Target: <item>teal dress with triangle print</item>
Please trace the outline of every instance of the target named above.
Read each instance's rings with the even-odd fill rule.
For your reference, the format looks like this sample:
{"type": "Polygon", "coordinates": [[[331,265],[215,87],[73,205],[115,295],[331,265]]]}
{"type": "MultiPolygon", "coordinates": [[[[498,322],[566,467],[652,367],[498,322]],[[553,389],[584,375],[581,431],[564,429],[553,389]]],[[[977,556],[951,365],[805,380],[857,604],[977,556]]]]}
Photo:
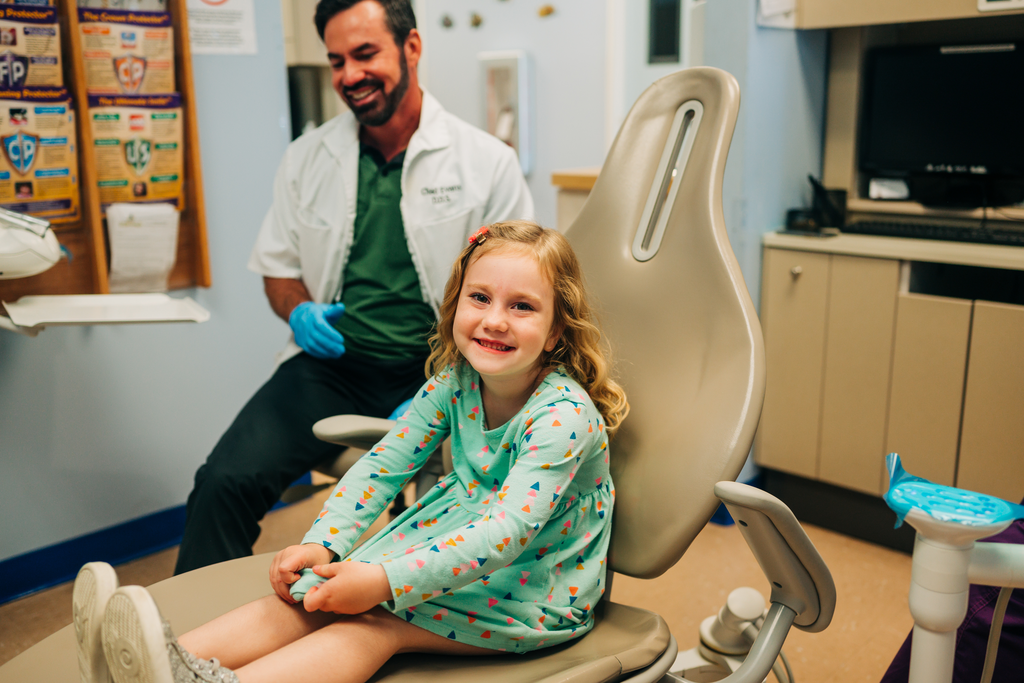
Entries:
{"type": "MultiPolygon", "coordinates": [[[[478,374],[467,366],[438,375],[427,382],[393,429],[343,477],[302,542],[323,544],[344,560],[382,564],[391,584],[393,599],[382,606],[411,623],[451,639],[501,651],[526,652],[577,638],[593,626],[593,611],[604,591],[614,492],[609,472],[609,451],[602,417],[582,387],[562,370],[553,371],[544,378],[526,405],[506,425],[486,430],[478,374]],[[445,438],[452,439],[453,470],[389,526],[353,551],[352,546],[445,438]]],[[[291,594],[299,600],[320,578],[306,569],[291,594]]]]}

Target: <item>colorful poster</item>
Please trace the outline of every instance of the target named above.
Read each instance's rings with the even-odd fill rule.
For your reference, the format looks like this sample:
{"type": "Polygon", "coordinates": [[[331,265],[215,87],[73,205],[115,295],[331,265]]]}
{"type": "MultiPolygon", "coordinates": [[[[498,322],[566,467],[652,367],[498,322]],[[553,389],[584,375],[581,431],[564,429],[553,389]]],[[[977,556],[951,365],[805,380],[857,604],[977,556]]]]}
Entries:
{"type": "Polygon", "coordinates": [[[170,14],[162,12],[127,11],[78,8],[87,88],[90,94],[151,94],[176,92],[175,81],[173,31],[170,14]]]}
{"type": "Polygon", "coordinates": [[[127,202],[168,202],[181,210],[183,206],[183,177],[184,165],[182,112],[179,94],[122,96],[90,95],[89,100],[89,116],[92,132],[101,206],[104,212],[109,204],[127,202]]]}
{"type": "Polygon", "coordinates": [[[63,83],[60,48],[60,34],[56,8],[19,5],[0,5],[0,88],[5,90],[39,86],[61,87],[63,83]]]}
{"type": "Polygon", "coordinates": [[[76,146],[75,119],[68,92],[63,88],[29,88],[16,90],[0,90],[0,207],[45,218],[56,223],[72,221],[79,217],[79,194],[76,146]]]}

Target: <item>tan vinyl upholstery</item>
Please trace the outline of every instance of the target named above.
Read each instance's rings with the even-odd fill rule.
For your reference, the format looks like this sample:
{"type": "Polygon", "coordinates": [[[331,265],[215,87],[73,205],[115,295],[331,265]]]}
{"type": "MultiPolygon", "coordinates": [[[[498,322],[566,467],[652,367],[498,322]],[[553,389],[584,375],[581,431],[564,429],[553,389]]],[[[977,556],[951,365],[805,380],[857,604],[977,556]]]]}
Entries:
{"type": "MultiPolygon", "coordinates": [[[[752,442],[764,393],[764,363],[760,328],[728,241],[721,208],[721,188],[727,152],[739,106],[738,85],[730,75],[712,68],[694,68],[660,79],[641,96],[624,122],[586,205],[567,233],[581,259],[590,287],[601,307],[601,323],[615,350],[619,377],[629,393],[633,411],[610,446],[616,497],[610,565],[614,571],[645,578],[657,577],[677,561],[716,509],[715,482],[737,476],[752,442]],[[663,206],[667,220],[658,253],[641,263],[633,255],[634,238],[655,185],[657,196],[675,198],[663,206]],[[672,126],[682,105],[697,102],[702,109],[687,128],[693,140],[677,137],[672,126]],[[665,182],[657,172],[667,146],[671,160],[689,151],[686,167],[665,182]]],[[[524,656],[506,655],[480,658],[396,657],[372,680],[389,681],[597,683],[618,680],[655,681],[669,668],[675,647],[664,620],[654,613],[605,601],[596,611],[597,626],[577,642],[524,656]]],[[[270,593],[266,580],[267,555],[212,566],[156,584],[152,592],[177,631],[189,628],[243,602],[270,593]]],[[[0,669],[2,680],[75,680],[74,640],[70,626],[0,669]]],[[[349,445],[366,448],[375,438],[357,435],[349,445]]]]}
{"type": "Polygon", "coordinates": [[[694,68],[658,80],[640,98],[623,123],[585,206],[567,233],[581,261],[590,291],[599,304],[602,327],[613,346],[619,375],[633,409],[612,443],[611,470],[617,490],[609,565],[617,572],[644,578],[659,576],[679,559],[719,505],[712,488],[721,479],[735,480],[746,459],[759,418],[765,387],[763,343],[759,323],[728,240],[722,210],[721,191],[727,153],[739,105],[738,85],[730,76],[712,68],[694,68]],[[631,253],[652,185],[658,183],[655,155],[672,143],[670,129],[679,106],[694,99],[704,106],[686,168],[672,182],[678,186],[661,245],[656,255],[641,263],[631,253]]]}

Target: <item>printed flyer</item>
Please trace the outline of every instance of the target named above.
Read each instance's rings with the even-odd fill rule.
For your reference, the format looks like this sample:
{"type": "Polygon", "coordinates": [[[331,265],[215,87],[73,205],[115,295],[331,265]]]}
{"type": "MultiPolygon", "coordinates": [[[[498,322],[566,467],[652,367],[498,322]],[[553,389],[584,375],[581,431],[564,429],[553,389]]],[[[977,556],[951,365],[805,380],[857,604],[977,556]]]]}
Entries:
{"type": "Polygon", "coordinates": [[[27,88],[16,90],[0,90],[0,207],[45,218],[55,223],[74,221],[79,217],[79,192],[76,147],[75,118],[68,92],[63,88],[27,88]]]}
{"type": "Polygon", "coordinates": [[[86,76],[86,86],[90,94],[146,94],[169,93],[175,91],[173,30],[169,13],[162,12],[129,11],[81,8],[78,11],[86,76]]]}
{"type": "Polygon", "coordinates": [[[97,169],[100,201],[103,210],[113,202],[169,202],[181,210],[183,206],[183,173],[184,165],[182,112],[179,93],[161,95],[115,96],[89,95],[89,116],[94,139],[94,151],[97,169]]]}
{"type": "Polygon", "coordinates": [[[36,86],[63,86],[60,47],[60,33],[56,8],[19,5],[0,5],[0,89],[10,90],[36,86]]]}

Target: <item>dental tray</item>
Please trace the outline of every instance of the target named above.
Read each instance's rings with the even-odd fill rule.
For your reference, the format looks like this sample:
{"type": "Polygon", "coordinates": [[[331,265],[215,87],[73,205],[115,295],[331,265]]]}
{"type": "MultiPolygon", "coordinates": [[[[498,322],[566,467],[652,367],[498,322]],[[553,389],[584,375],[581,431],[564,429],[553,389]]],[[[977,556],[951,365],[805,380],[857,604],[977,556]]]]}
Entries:
{"type": "Polygon", "coordinates": [[[898,455],[894,453],[887,456],[887,465],[890,475],[890,487],[884,497],[886,503],[897,515],[899,526],[910,510],[918,510],[940,521],[957,523],[969,526],[984,526],[1008,522],[1020,518],[1024,518],[1024,507],[984,494],[937,484],[909,474],[903,468],[898,455]]]}
{"type": "Polygon", "coordinates": [[[204,322],[209,319],[210,313],[190,298],[175,299],[162,293],[140,294],[72,295],[42,295],[24,296],[12,303],[2,302],[7,314],[16,326],[28,328],[61,325],[123,324],[169,322],[204,322]]]}

